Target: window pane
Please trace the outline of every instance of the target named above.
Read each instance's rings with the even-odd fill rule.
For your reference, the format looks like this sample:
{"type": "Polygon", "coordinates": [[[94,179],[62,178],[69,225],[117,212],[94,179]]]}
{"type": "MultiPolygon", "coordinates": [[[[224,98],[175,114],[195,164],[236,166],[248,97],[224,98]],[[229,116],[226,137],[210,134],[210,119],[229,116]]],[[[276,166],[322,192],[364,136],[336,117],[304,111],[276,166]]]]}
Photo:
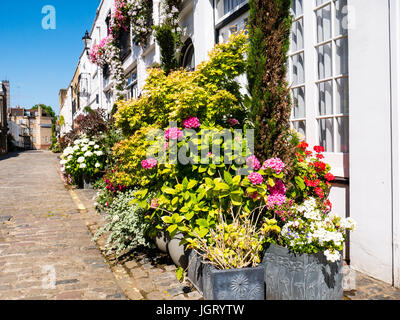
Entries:
{"type": "Polygon", "coordinates": [[[348,78],[338,78],[340,79],[336,79],[337,87],[336,99],[337,107],[337,113],[342,114],[348,114],[349,112],[349,91],[348,78]]]}
{"type": "Polygon", "coordinates": [[[338,127],[338,131],[337,148],[338,152],[347,153],[349,153],[349,119],[348,117],[344,117],[342,118],[338,118],[337,121],[338,127]]]}
{"type": "Polygon", "coordinates": [[[319,144],[325,148],[326,152],[334,152],[334,147],[333,124],[333,120],[332,118],[330,119],[321,119],[317,122],[319,122],[319,144]]]}
{"type": "Polygon", "coordinates": [[[336,45],[336,75],[347,74],[348,72],[348,40],[347,38],[343,38],[335,41],[336,45]]]}
{"type": "Polygon", "coordinates": [[[293,122],[293,128],[306,138],[306,125],[305,121],[295,121],[297,122],[293,122]]]}
{"type": "Polygon", "coordinates": [[[320,80],[332,76],[332,47],[331,43],[318,47],[318,75],[320,80]]]}
{"type": "Polygon", "coordinates": [[[333,98],[332,81],[329,81],[318,84],[319,106],[319,115],[321,116],[328,115],[332,115],[333,113],[333,98]]]}
{"type": "Polygon", "coordinates": [[[292,4],[291,13],[294,17],[297,17],[303,14],[303,0],[292,0],[292,4]]]}
{"type": "Polygon", "coordinates": [[[318,43],[328,40],[332,38],[331,29],[332,29],[331,22],[331,6],[330,4],[320,9],[316,12],[317,16],[317,37],[318,43]]]}
{"type": "Polygon", "coordinates": [[[335,4],[336,9],[335,28],[335,36],[343,35],[349,33],[347,32],[348,26],[348,13],[347,0],[337,0],[335,4]]]}
{"type": "Polygon", "coordinates": [[[306,114],[305,113],[305,89],[304,87],[300,87],[292,90],[293,94],[292,93],[293,99],[293,107],[292,118],[295,119],[305,118],[306,114]]]}
{"type": "Polygon", "coordinates": [[[316,0],[316,6],[319,6],[323,4],[324,3],[328,2],[330,0],[316,0]]]}
{"type": "Polygon", "coordinates": [[[301,19],[294,23],[293,24],[292,30],[292,34],[291,51],[293,52],[301,50],[304,48],[303,33],[303,19],[301,19]]]}
{"type": "Polygon", "coordinates": [[[234,8],[245,1],[246,0],[224,0],[224,14],[226,14],[233,10],[234,8]]]}
{"type": "Polygon", "coordinates": [[[305,82],[304,71],[304,53],[300,53],[292,57],[292,71],[293,81],[293,85],[296,85],[301,84],[305,82]]]}

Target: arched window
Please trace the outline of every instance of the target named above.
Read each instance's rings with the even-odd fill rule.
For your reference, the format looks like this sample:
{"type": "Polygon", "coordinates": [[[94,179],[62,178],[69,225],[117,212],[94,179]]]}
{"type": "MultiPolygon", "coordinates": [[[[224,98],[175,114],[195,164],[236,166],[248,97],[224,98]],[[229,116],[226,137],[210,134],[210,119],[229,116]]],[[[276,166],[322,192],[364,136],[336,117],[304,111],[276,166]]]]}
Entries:
{"type": "Polygon", "coordinates": [[[195,57],[194,46],[192,40],[189,38],[185,43],[182,49],[181,63],[180,63],[182,67],[189,71],[193,71],[195,68],[195,57]]]}

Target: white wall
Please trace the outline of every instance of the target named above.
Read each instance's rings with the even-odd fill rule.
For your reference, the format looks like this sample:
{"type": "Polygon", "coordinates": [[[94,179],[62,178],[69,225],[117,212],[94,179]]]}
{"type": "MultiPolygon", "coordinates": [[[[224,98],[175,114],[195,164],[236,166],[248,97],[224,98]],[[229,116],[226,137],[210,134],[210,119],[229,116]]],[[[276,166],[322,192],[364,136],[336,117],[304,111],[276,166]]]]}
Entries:
{"type": "Polygon", "coordinates": [[[356,24],[349,30],[350,118],[350,207],[351,216],[358,221],[358,230],[351,235],[351,263],[354,268],[372,276],[390,283],[392,282],[392,220],[391,151],[391,122],[390,79],[389,16],[387,1],[377,0],[349,0],[349,4],[355,12],[356,24]]]}

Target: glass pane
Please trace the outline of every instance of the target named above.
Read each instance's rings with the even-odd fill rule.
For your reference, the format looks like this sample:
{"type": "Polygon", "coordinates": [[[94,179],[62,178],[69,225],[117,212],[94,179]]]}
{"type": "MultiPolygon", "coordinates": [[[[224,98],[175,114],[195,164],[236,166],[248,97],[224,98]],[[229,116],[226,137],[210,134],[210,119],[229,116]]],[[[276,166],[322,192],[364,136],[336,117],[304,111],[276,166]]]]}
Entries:
{"type": "Polygon", "coordinates": [[[349,89],[348,78],[338,78],[340,79],[336,79],[337,87],[336,97],[337,109],[337,113],[342,114],[348,114],[349,112],[349,89]]]}
{"type": "Polygon", "coordinates": [[[305,113],[305,89],[304,87],[300,87],[292,90],[293,94],[292,93],[293,99],[293,107],[292,118],[295,119],[305,118],[306,114],[305,113]]]}
{"type": "Polygon", "coordinates": [[[336,45],[336,75],[347,74],[348,72],[348,40],[347,38],[343,38],[335,41],[336,45]]]}
{"type": "Polygon", "coordinates": [[[333,127],[334,127],[332,118],[328,119],[321,119],[317,122],[319,122],[319,144],[325,148],[326,152],[334,152],[334,144],[333,127]]]}
{"type": "Polygon", "coordinates": [[[318,47],[318,75],[320,80],[332,76],[332,47],[331,43],[318,47]]]}
{"type": "Polygon", "coordinates": [[[319,108],[319,115],[321,116],[328,115],[332,115],[333,113],[333,98],[332,81],[329,81],[318,84],[319,108]]]}
{"type": "Polygon", "coordinates": [[[348,117],[344,117],[342,118],[338,118],[337,121],[338,126],[338,131],[337,148],[338,152],[347,153],[349,153],[349,119],[348,117]]]}
{"type": "Polygon", "coordinates": [[[336,9],[335,28],[335,36],[343,35],[348,33],[348,13],[347,0],[337,0],[335,4],[336,9]]]}
{"type": "Polygon", "coordinates": [[[293,85],[296,85],[301,84],[305,82],[304,71],[304,53],[300,53],[292,57],[292,71],[293,81],[293,85]]]}
{"type": "Polygon", "coordinates": [[[295,121],[297,122],[293,122],[293,128],[306,138],[306,125],[305,121],[295,121]]]}
{"type": "Polygon", "coordinates": [[[316,6],[319,6],[323,4],[324,3],[328,2],[330,0],[316,0],[316,6]]]}
{"type": "Polygon", "coordinates": [[[332,30],[331,19],[331,6],[330,4],[316,11],[317,19],[317,37],[318,43],[325,41],[326,41],[332,38],[332,33],[331,28],[332,30]]]}
{"type": "Polygon", "coordinates": [[[292,4],[291,13],[294,17],[297,17],[303,14],[303,0],[292,0],[292,4]]]}
{"type": "Polygon", "coordinates": [[[292,34],[291,51],[294,52],[301,50],[304,48],[303,31],[303,19],[301,19],[293,23],[292,32],[292,34]]]}

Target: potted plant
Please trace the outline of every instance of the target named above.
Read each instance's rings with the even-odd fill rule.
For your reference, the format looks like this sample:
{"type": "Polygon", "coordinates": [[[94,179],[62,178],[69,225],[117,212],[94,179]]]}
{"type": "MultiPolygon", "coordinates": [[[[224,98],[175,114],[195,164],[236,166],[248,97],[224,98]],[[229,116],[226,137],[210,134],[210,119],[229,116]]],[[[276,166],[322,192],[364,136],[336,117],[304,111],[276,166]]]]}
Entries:
{"type": "Polygon", "coordinates": [[[231,210],[231,217],[227,217],[221,210],[216,225],[210,231],[207,237],[198,236],[194,239],[189,239],[190,245],[194,250],[189,259],[188,278],[203,295],[205,300],[264,300],[264,269],[260,262],[260,257],[266,237],[265,226],[259,227],[257,220],[262,207],[250,214],[240,210],[231,210]]]}
{"type": "Polygon", "coordinates": [[[310,198],[300,205],[296,205],[280,211],[280,216],[285,222],[280,233],[274,238],[268,239],[271,243],[264,256],[263,263],[265,272],[266,294],[266,300],[341,300],[343,297],[342,278],[343,257],[342,252],[347,232],[355,229],[355,222],[350,218],[344,219],[337,215],[330,212],[320,205],[315,198],[310,198]]]}

